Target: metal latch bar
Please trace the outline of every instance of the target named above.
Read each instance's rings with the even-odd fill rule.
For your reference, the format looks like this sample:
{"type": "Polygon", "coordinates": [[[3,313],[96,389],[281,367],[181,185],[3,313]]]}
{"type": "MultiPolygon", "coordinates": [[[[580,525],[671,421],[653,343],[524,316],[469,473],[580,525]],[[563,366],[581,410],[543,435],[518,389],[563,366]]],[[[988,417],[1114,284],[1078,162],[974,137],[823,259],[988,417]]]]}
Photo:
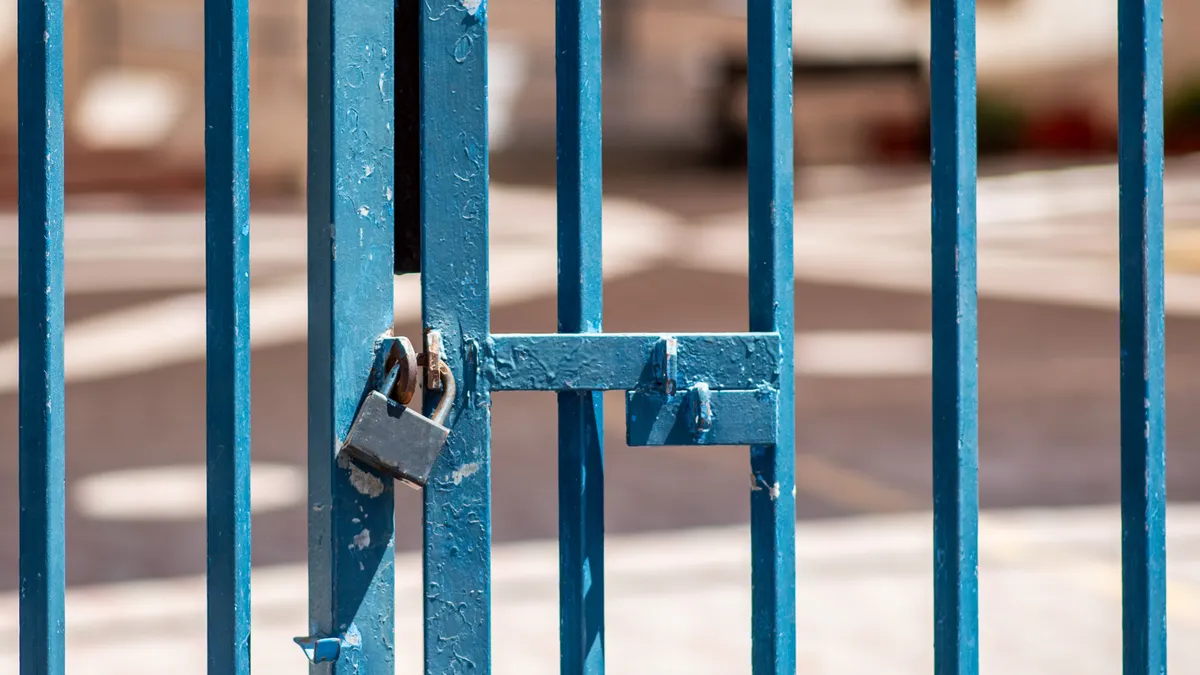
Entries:
{"type": "Polygon", "coordinates": [[[489,359],[485,366],[493,391],[595,391],[600,390],[683,391],[702,381],[714,392],[729,389],[753,390],[778,387],[781,365],[781,341],[778,332],[748,332],[744,333],[695,333],[673,334],[643,333],[541,334],[501,334],[492,336],[489,359]]]}

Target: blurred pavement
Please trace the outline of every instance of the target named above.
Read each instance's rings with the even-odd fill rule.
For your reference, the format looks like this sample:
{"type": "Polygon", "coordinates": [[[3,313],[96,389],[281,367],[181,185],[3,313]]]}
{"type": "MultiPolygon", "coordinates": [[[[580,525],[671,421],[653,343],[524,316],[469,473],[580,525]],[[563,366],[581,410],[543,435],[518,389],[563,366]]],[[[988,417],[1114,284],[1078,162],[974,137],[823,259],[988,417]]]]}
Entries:
{"type": "MultiPolygon", "coordinates": [[[[1064,673],[1118,672],[1119,626],[1115,585],[1116,514],[1057,509],[1111,505],[1119,498],[1115,169],[1097,166],[1057,171],[998,172],[980,181],[980,275],[981,499],[997,529],[984,529],[984,660],[994,668],[1059,668],[1064,673]],[[1020,554],[1005,550],[1010,535],[1032,539],[1020,554]],[[1028,518],[999,509],[1041,509],[1028,518]]],[[[797,511],[801,525],[801,672],[929,672],[929,407],[928,186],[922,169],[799,171],[796,211],[797,511]]],[[[203,212],[73,203],[67,222],[68,572],[73,670],[104,675],[167,656],[201,667],[204,549],[203,212]]],[[[725,448],[626,449],[622,406],[617,394],[606,397],[606,523],[610,538],[610,664],[612,672],[748,672],[747,462],[744,450],[725,448]]],[[[255,560],[261,672],[302,671],[301,655],[289,638],[303,631],[306,431],[296,421],[305,384],[305,224],[298,213],[260,211],[252,217],[255,560]]],[[[656,172],[650,161],[642,172],[619,172],[606,182],[605,227],[606,331],[744,330],[746,322],[745,175],[656,172]]],[[[554,545],[557,530],[554,396],[508,392],[493,401],[493,530],[497,548],[496,672],[550,672],[555,662],[554,545]]],[[[1178,504],[1172,516],[1172,621],[1191,621],[1199,580],[1191,550],[1200,539],[1200,518],[1187,503],[1200,503],[1200,418],[1186,412],[1200,405],[1200,268],[1200,165],[1186,160],[1167,167],[1169,493],[1178,504]]],[[[554,195],[535,171],[518,188],[501,176],[492,187],[494,332],[554,331],[554,195]]],[[[15,218],[0,217],[0,432],[15,449],[15,218]]],[[[401,490],[396,511],[404,644],[416,644],[420,498],[401,490]]],[[[0,455],[0,536],[14,541],[17,521],[15,450],[0,455]]],[[[15,639],[16,550],[0,551],[0,638],[15,639]]],[[[397,332],[419,336],[418,278],[397,279],[397,332]]],[[[1194,666],[1194,648],[1177,639],[1172,657],[1194,666]]]]}
{"type": "MultiPolygon", "coordinates": [[[[1119,675],[1121,667],[1119,515],[1114,508],[984,513],[981,525],[981,665],[985,672],[1119,675]]],[[[933,671],[930,514],[922,514],[801,523],[797,533],[798,672],[807,675],[924,675],[933,671]]],[[[732,527],[610,538],[606,550],[606,666],[611,673],[726,675],[750,672],[750,564],[747,528],[732,527]]],[[[68,669],[93,675],[159,675],[200,675],[205,673],[204,577],[168,581],[137,582],[72,590],[68,595],[68,669]]],[[[497,546],[493,562],[493,672],[497,675],[554,675],[558,673],[557,550],[554,540],[497,546]]],[[[306,632],[306,572],[301,564],[257,569],[253,579],[253,669],[260,673],[306,673],[305,657],[290,639],[306,632]]],[[[1200,626],[1200,506],[1174,506],[1169,512],[1169,631],[1183,637],[1200,626]]],[[[419,553],[397,556],[397,673],[421,673],[421,566],[419,553]]],[[[1176,673],[1200,668],[1200,642],[1183,638],[1173,640],[1169,664],[1176,673]]],[[[17,641],[16,597],[0,596],[0,641],[17,641]]],[[[0,672],[16,672],[15,651],[0,653],[0,672]]]]}

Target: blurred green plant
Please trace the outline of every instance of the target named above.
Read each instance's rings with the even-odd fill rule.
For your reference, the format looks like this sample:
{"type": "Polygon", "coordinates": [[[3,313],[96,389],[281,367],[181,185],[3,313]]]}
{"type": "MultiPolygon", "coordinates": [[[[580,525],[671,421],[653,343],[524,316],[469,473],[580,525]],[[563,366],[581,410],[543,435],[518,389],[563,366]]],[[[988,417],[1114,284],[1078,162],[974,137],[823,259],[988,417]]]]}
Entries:
{"type": "Polygon", "coordinates": [[[1200,75],[1191,75],[1167,96],[1164,107],[1164,130],[1168,149],[1187,152],[1200,150],[1200,75]]]}
{"type": "Polygon", "coordinates": [[[980,155],[992,155],[1013,152],[1020,148],[1027,120],[1026,115],[1020,107],[1003,97],[980,91],[977,96],[977,127],[978,151],[980,155]]]}

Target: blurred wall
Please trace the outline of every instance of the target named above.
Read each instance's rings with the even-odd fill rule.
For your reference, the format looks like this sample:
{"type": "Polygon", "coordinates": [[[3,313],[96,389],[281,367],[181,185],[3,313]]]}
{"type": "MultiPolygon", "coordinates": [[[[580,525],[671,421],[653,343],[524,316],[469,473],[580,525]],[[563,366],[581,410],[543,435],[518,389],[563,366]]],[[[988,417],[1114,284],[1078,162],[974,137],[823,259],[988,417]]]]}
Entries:
{"type": "MultiPolygon", "coordinates": [[[[68,143],[99,151],[141,148],[170,163],[199,167],[203,160],[203,0],[65,0],[68,143]]],[[[745,29],[742,17],[729,9],[742,3],[713,0],[630,0],[626,17],[606,17],[607,24],[619,26],[623,55],[605,54],[605,140],[609,147],[655,145],[698,146],[710,142],[711,92],[722,59],[745,52],[745,29]]],[[[1116,125],[1115,0],[980,0],[980,89],[1007,93],[1016,103],[1031,109],[1073,104],[1092,110],[1102,122],[1116,125]],[[1028,31],[1005,34],[994,30],[1035,5],[1053,9],[1028,31]],[[1059,53],[1072,40],[1088,42],[1086,49],[1059,53]]],[[[251,5],[252,167],[258,179],[301,187],[305,160],[305,0],[252,0],[251,5]]],[[[499,139],[517,148],[553,149],[554,137],[554,0],[496,0],[489,8],[490,39],[493,46],[493,104],[506,107],[494,122],[505,128],[499,139]]],[[[861,155],[855,128],[846,121],[856,113],[913,115],[917,107],[905,91],[865,88],[840,98],[809,93],[796,97],[797,135],[811,149],[825,141],[827,162],[861,155]]],[[[1169,91],[1193,75],[1200,76],[1200,42],[1192,34],[1200,21],[1200,0],[1165,0],[1166,71],[1169,91]]],[[[15,0],[9,0],[0,25],[0,91],[8,100],[0,109],[0,137],[14,139],[16,124],[15,0]]],[[[913,36],[918,48],[927,50],[928,30],[927,0],[897,0],[911,5],[926,33],[913,36]]]]}

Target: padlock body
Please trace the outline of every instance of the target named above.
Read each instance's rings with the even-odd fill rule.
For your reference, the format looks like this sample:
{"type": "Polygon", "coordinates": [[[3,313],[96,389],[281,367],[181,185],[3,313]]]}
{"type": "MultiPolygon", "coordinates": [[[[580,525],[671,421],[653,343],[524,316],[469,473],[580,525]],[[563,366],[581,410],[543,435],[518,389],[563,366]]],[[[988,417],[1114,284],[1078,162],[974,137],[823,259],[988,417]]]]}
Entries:
{"type": "Polygon", "coordinates": [[[352,458],[376,468],[411,486],[424,487],[449,434],[448,429],[406,406],[400,405],[377,391],[373,391],[367,397],[360,409],[341,450],[352,458]]]}

